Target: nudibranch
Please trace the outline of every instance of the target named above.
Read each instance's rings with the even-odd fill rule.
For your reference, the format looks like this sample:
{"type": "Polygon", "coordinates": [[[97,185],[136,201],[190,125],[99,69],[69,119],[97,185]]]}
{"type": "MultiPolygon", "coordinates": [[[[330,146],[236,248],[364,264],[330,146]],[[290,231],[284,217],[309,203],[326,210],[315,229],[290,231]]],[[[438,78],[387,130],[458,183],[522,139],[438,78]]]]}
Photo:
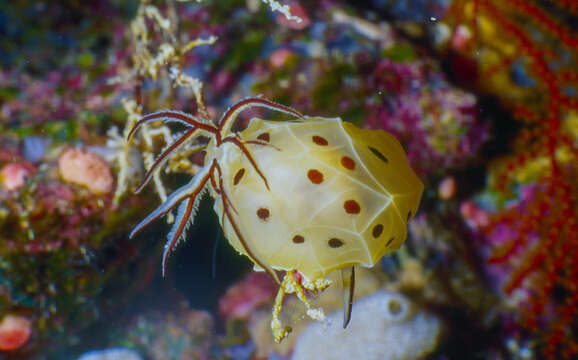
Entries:
{"type": "Polygon", "coordinates": [[[290,328],[282,326],[279,316],[285,294],[295,293],[307,308],[307,314],[314,319],[324,319],[323,309],[313,309],[306,296],[306,291],[322,290],[330,284],[325,275],[335,270],[341,270],[344,290],[344,328],[350,320],[355,284],[355,266],[372,267],[387,253],[398,249],[406,239],[408,222],[416,213],[424,187],[410,166],[403,148],[395,137],[385,131],[361,129],[338,118],[308,117],[291,108],[260,97],[251,97],[238,102],[227,110],[216,125],[209,120],[172,110],[159,111],[143,117],[130,132],[129,138],[144,124],[159,121],[180,123],[187,129],[160,154],[145,176],[137,191],[141,190],[172,154],[200,137],[209,139],[205,146],[198,148],[205,151],[204,164],[188,183],[172,193],[169,198],[134,228],[131,237],[160,217],[178,207],[176,219],[169,233],[162,260],[162,271],[164,275],[169,253],[185,235],[186,228],[193,220],[201,195],[208,190],[214,199],[214,208],[225,236],[234,248],[253,262],[257,271],[267,271],[280,286],[273,310],[271,325],[275,340],[279,341],[289,333],[290,328]],[[253,118],[244,130],[233,133],[232,126],[240,112],[251,107],[261,107],[284,113],[293,119],[285,121],[272,121],[253,118]],[[278,272],[284,272],[283,281],[279,281],[278,272]]]}

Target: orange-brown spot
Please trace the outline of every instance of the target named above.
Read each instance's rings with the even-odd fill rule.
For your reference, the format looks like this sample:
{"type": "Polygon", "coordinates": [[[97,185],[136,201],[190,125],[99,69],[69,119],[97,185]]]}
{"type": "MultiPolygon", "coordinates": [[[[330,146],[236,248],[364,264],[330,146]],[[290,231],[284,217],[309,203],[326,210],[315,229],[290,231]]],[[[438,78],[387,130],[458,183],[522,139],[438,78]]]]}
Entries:
{"type": "Polygon", "coordinates": [[[299,235],[295,235],[297,236],[294,236],[292,240],[294,242],[292,243],[299,244],[304,243],[305,240],[303,236],[299,235]]]}
{"type": "Polygon", "coordinates": [[[238,170],[234,177],[234,179],[233,184],[236,185],[239,183],[243,176],[245,172],[245,170],[246,169],[242,168],[238,170]]]}
{"type": "Polygon", "coordinates": [[[382,224],[378,224],[373,227],[372,234],[374,238],[377,238],[382,234],[383,230],[383,226],[382,224]]]}
{"type": "Polygon", "coordinates": [[[328,141],[324,138],[316,135],[312,137],[313,142],[318,145],[323,146],[324,146],[328,145],[328,141]]]}
{"type": "Polygon", "coordinates": [[[269,142],[270,140],[270,134],[266,132],[265,133],[261,133],[257,138],[257,139],[265,142],[269,142]]]}
{"type": "Polygon", "coordinates": [[[338,248],[344,245],[344,241],[340,239],[336,238],[332,238],[328,241],[328,245],[332,248],[338,248]]]}
{"type": "Polygon", "coordinates": [[[310,181],[314,184],[318,184],[322,183],[324,179],[323,174],[319,171],[315,169],[312,169],[308,171],[307,175],[310,181]]]}
{"type": "Polygon", "coordinates": [[[349,157],[347,156],[343,156],[341,159],[341,163],[343,167],[350,170],[354,170],[355,166],[355,161],[349,157]]]}
{"type": "Polygon", "coordinates": [[[394,241],[394,237],[391,238],[387,241],[386,246],[387,247],[394,241]]]}
{"type": "Polygon", "coordinates": [[[268,219],[270,215],[270,211],[266,208],[259,208],[257,211],[257,216],[262,220],[266,220],[268,219]]]}
{"type": "Polygon", "coordinates": [[[410,219],[412,215],[412,213],[410,210],[407,215],[406,223],[407,222],[410,220],[410,219]]]}
{"type": "Polygon", "coordinates": [[[346,202],[345,200],[344,207],[345,211],[350,214],[358,214],[360,211],[360,205],[354,200],[347,200],[346,202]]]}

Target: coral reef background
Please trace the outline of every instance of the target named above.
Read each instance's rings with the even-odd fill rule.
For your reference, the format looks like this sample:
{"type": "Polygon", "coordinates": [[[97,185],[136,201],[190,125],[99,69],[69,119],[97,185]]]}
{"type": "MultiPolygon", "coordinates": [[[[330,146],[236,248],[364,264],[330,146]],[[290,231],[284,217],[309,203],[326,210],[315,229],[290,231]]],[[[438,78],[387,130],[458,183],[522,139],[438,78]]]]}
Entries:
{"type": "MultiPolygon", "coordinates": [[[[267,323],[277,286],[264,274],[252,272],[249,260],[239,257],[223,238],[209,201],[203,201],[185,244],[172,256],[165,279],[161,278],[160,261],[168,221],[161,221],[133,240],[127,238],[135,223],[198,170],[202,160],[192,143],[174,155],[140,195],[133,194],[145,171],[180,128],[152,124],[130,143],[125,137],[141,115],[167,108],[214,117],[237,100],[257,93],[310,115],[337,116],[363,127],[387,130],[399,138],[426,188],[419,212],[410,224],[409,238],[398,253],[385,257],[377,268],[360,271],[358,284],[359,314],[353,309],[355,342],[368,345],[377,333],[388,338],[374,347],[385,358],[569,359],[578,357],[578,181],[578,5],[572,0],[490,0],[240,1],[123,1],[119,0],[38,2],[18,1],[0,2],[0,359],[98,359],[113,353],[136,359],[250,359],[319,358],[319,349],[306,350],[320,324],[309,324],[298,302],[287,298],[282,315],[294,331],[284,343],[274,344],[267,323]],[[420,349],[408,343],[408,330],[424,340],[420,349]]],[[[334,285],[313,300],[329,312],[340,312],[341,295],[334,285]]],[[[269,113],[253,110],[243,113],[237,126],[242,129],[251,117],[269,113]]],[[[323,338],[329,345],[350,342],[339,333],[323,338]]]]}

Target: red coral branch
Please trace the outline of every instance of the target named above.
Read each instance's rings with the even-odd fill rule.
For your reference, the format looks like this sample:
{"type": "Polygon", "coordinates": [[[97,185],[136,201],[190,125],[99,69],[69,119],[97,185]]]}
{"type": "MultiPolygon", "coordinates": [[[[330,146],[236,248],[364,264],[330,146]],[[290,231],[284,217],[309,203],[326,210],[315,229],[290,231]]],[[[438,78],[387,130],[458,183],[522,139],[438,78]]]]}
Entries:
{"type": "MultiPolygon", "coordinates": [[[[547,170],[536,182],[539,189],[531,200],[498,212],[485,230],[490,234],[500,225],[513,230],[512,239],[497,247],[488,261],[493,264],[509,265],[512,269],[503,291],[509,295],[519,289],[526,289],[530,297],[522,312],[524,325],[543,334],[542,352],[546,358],[568,358],[578,355],[578,337],[576,333],[578,313],[578,182],[578,168],[574,165],[578,160],[578,147],[574,138],[561,124],[571,110],[578,110],[578,99],[566,93],[566,87],[576,87],[578,72],[573,68],[578,58],[578,37],[561,21],[556,19],[555,12],[549,12],[534,0],[514,0],[505,2],[496,0],[476,0],[472,3],[465,1],[455,1],[447,15],[462,24],[466,7],[473,5],[473,17],[470,25],[475,28],[480,16],[490,18],[502,36],[517,47],[516,56],[524,60],[530,77],[538,81],[531,96],[509,99],[515,117],[524,121],[525,126],[519,137],[520,151],[509,160],[497,177],[496,188],[507,195],[517,171],[540,158],[547,158],[547,170]],[[549,62],[561,60],[562,49],[575,60],[566,66],[555,66],[549,62]],[[558,157],[560,148],[571,154],[573,161],[562,162],[558,157]],[[542,36],[533,36],[537,30],[542,36]]],[[[509,77],[511,65],[518,59],[502,53],[497,64],[482,70],[480,83],[489,82],[499,74],[509,77]]],[[[578,13],[578,3],[574,0],[557,0],[552,4],[573,14],[578,13]]],[[[476,39],[477,47],[493,46],[482,42],[497,41],[485,39],[481,33],[476,39]]]]}

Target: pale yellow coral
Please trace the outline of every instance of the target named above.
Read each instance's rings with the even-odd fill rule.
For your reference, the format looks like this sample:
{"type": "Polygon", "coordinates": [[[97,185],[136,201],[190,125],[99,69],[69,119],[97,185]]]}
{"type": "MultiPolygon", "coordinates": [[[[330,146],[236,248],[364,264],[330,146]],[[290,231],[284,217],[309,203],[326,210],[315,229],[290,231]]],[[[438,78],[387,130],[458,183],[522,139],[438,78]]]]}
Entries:
{"type": "MultiPolygon", "coordinates": [[[[180,67],[183,54],[199,45],[212,44],[218,39],[213,36],[206,39],[198,38],[188,42],[182,46],[176,43],[176,26],[169,17],[165,17],[156,6],[152,5],[146,0],[142,0],[135,18],[132,22],[130,27],[132,43],[135,50],[132,57],[133,67],[131,71],[124,75],[111,79],[108,83],[120,83],[130,81],[142,82],[145,78],[162,81],[169,81],[173,87],[181,87],[191,89],[202,119],[208,118],[202,95],[202,82],[198,79],[185,74],[180,67]],[[169,40],[159,44],[151,44],[151,31],[161,32],[161,38],[169,40]],[[167,78],[158,79],[164,69],[167,78]],[[147,19],[152,20],[147,27],[147,19]]],[[[142,109],[135,91],[135,99],[122,98],[122,104],[127,114],[127,119],[121,136],[117,128],[111,128],[108,133],[109,138],[107,144],[111,148],[116,149],[117,153],[113,158],[118,167],[118,177],[114,200],[116,204],[128,189],[135,165],[130,156],[131,147],[126,139],[130,131],[142,116],[142,109]]],[[[157,144],[169,144],[174,140],[167,126],[162,125],[156,126],[145,126],[140,130],[140,136],[131,143],[141,151],[146,170],[150,169],[155,159],[154,154],[158,153],[157,144]]],[[[189,171],[194,173],[197,167],[190,163],[187,156],[199,150],[199,145],[192,144],[184,147],[182,151],[171,158],[167,167],[167,171],[189,171]]],[[[162,201],[166,201],[167,193],[158,172],[152,178],[157,193],[162,201]]],[[[172,217],[168,216],[169,223],[172,217]]]]}

